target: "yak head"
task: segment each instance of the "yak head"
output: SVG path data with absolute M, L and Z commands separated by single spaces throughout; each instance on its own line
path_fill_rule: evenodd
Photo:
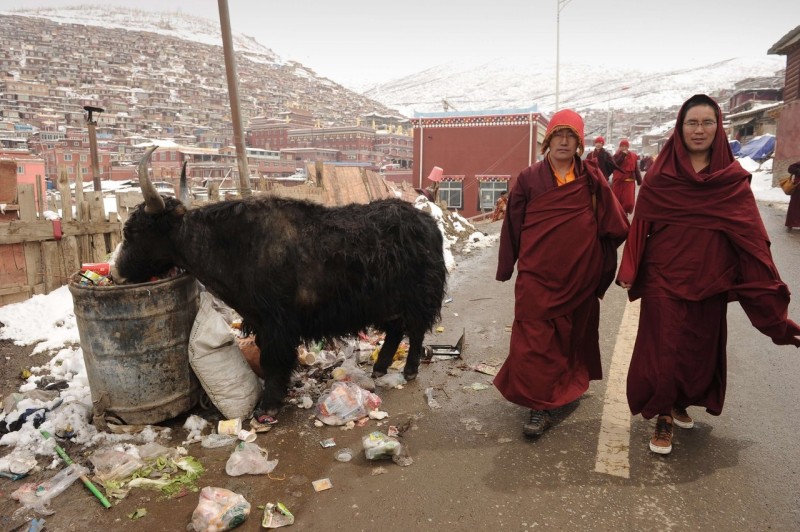
M 130 215 L 123 228 L 123 241 L 116 253 L 112 274 L 115 282 L 120 284 L 128 282 L 137 283 L 148 281 L 155 276 L 161 276 L 176 264 L 176 242 L 174 238 L 178 233 L 187 209 L 185 205 L 176 199 L 159 195 L 148 176 L 148 162 L 156 147 L 150 147 L 138 165 L 139 181 L 144 200 Z M 185 164 L 182 173 L 182 182 L 185 183 Z

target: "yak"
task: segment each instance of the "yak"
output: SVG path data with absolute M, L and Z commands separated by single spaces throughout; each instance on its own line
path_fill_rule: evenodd
M 408 335 L 409 347 L 404 375 L 409 381 L 417 376 L 424 337 L 439 320 L 447 276 L 441 231 L 433 217 L 401 199 L 384 199 L 362 204 L 328 207 L 308 201 L 261 195 L 225 201 L 190 209 L 178 199 L 159 195 L 148 177 L 148 163 L 154 147 L 148 150 L 137 167 L 144 200 L 131 214 L 123 228 L 123 241 L 115 257 L 112 275 L 116 282 L 142 282 L 163 274 L 175 266 L 189 272 L 212 293 L 240 314 L 244 332 L 255 334 L 265 386 L 258 409 L 275 416 L 285 397 L 292 373 L 297 364 L 296 348 L 304 341 L 316 341 L 353 335 L 371 326 L 386 333 L 372 375 L 384 376 L 403 337 Z

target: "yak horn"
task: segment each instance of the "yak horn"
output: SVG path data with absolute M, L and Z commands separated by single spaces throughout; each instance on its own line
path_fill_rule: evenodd
M 152 214 L 158 213 L 164 210 L 165 206 L 164 200 L 158 193 L 148 176 L 148 163 L 153 152 L 158 146 L 152 146 L 147 150 L 139 163 L 138 169 L 139 181 L 140 187 L 144 198 L 145 206 L 145 213 Z
M 187 183 L 187 179 L 186 172 L 188 161 L 184 161 L 180 177 L 179 188 L 180 186 L 179 198 L 181 202 L 185 207 L 189 208 L 191 203 L 189 191 Z

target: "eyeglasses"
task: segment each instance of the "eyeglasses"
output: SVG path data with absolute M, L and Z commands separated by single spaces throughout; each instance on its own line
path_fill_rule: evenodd
M 698 126 L 702 126 L 703 129 L 711 129 L 716 128 L 717 122 L 713 120 L 704 120 L 702 121 L 694 120 L 683 121 L 683 126 L 694 131 Z

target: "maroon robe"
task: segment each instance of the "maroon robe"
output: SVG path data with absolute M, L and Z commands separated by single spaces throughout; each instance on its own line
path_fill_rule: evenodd
M 750 175 L 734 159 L 719 120 L 710 165 L 699 173 L 694 171 L 679 134 L 685 111 L 681 109 L 674 134 L 667 142 L 641 188 L 629 236 L 626 243 L 617 280 L 632 284 L 629 294 L 631 300 L 642 298 L 638 333 L 628 374 L 627 395 L 631 412 L 647 418 L 670 413 L 672 407 L 703 406 L 713 415 L 720 415 L 723 406 L 726 384 L 726 313 L 728 301 L 738 300 L 753 325 L 779 345 L 790 344 L 800 347 L 800 327 L 787 317 L 789 290 L 780 279 L 769 250 L 769 240 L 749 185 Z
M 799 185 L 791 195 L 786 217 L 785 226 L 790 228 L 795 227 L 800 227 L 800 175 L 795 175 L 792 182 Z
M 558 186 L 548 161 L 539 162 L 521 172 L 511 192 L 501 233 L 497 278 L 500 282 L 510 279 L 517 263 L 515 314 L 508 357 L 494 380 L 495 385 L 505 398 L 514 403 L 533 409 L 550 409 L 572 402 L 585 392 L 591 380 L 602 379 L 598 334 L 599 320 L 599 300 L 611 282 L 616 265 L 616 248 L 624 241 L 629 223 L 606 181 L 594 162 L 585 163 L 575 157 L 575 181 Z
M 635 189 L 636 183 L 641 184 L 641 175 L 637 164 L 638 156 L 634 153 L 629 151 L 627 154 L 622 152 L 617 152 L 614 157 L 614 161 L 617 167 L 613 172 L 612 183 L 612 187 L 613 191 L 626 213 L 630 214 L 633 212 L 635 204 Z

